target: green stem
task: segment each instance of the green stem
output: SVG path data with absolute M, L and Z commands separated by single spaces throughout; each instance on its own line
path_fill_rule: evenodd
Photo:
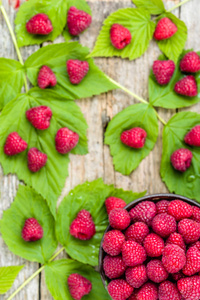
M 164 120 L 158 113 L 154 107 L 154 109 L 158 119 L 160 120 L 163 125 L 166 125 L 167 124 Z
M 170 12 L 181 6 L 186 3 L 190 1 L 191 0 L 185 0 L 181 2 L 176 5 L 168 10 L 166 11 L 169 12 Z

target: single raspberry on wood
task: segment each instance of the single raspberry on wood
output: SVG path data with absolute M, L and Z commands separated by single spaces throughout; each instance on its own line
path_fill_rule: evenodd
M 175 232 L 173 234 L 172 232 L 166 241 L 166 244 L 173 244 L 177 245 L 185 251 L 186 251 L 186 246 L 184 242 L 183 238 L 179 233 Z
M 75 59 L 77 60 L 69 59 L 66 64 L 67 66 L 67 71 L 69 78 L 70 82 L 75 85 L 79 84 L 84 79 L 87 74 L 89 70 L 89 63 L 86 61 L 82 61 Z
M 143 148 L 146 140 L 147 134 L 145 130 L 139 127 L 135 127 L 135 128 L 130 129 L 123 132 L 122 131 L 121 138 L 122 143 L 132 148 Z
M 145 223 L 141 222 L 137 222 L 133 224 L 128 228 L 127 229 L 125 233 L 126 240 L 132 240 L 136 242 L 141 244 L 143 242 L 145 238 L 149 233 L 149 229 L 147 225 Z
M 73 6 L 72 5 L 68 11 L 67 22 L 68 29 L 70 34 L 74 36 L 78 35 L 87 29 L 90 25 L 92 21 L 92 17 L 89 14 L 82 10 L 80 10 Z
M 191 73 L 195 73 L 199 71 L 200 69 L 200 58 L 198 54 L 196 52 L 192 51 L 187 53 L 186 53 L 182 59 L 180 63 L 180 68 L 182 72 Z
M 28 167 L 30 171 L 34 173 L 39 171 L 40 169 L 46 165 L 47 161 L 48 158 L 46 154 L 41 152 L 36 148 L 31 148 L 28 152 L 27 158 L 28 162 Z
M 62 154 L 65 154 L 69 152 L 76 147 L 79 141 L 79 135 L 75 132 L 66 127 L 62 128 L 61 128 L 57 131 L 55 139 L 55 146 L 57 151 Z
M 159 286 L 158 294 L 159 298 L 159 300 L 182 300 L 181 294 L 179 292 L 175 284 L 169 281 L 163 281 Z
M 171 233 L 175 232 L 177 227 L 176 221 L 174 217 L 169 215 L 166 213 L 162 213 L 155 216 L 152 221 L 152 228 L 154 232 L 164 238 L 168 237 Z
M 193 221 L 195 220 L 187 219 L 182 219 L 178 224 L 178 232 L 182 235 L 185 242 L 187 244 L 193 243 L 197 241 L 200 237 L 200 223 Z
M 73 299 L 77 300 L 81 300 L 85 295 L 89 294 L 92 289 L 92 284 L 89 280 L 77 273 L 74 273 L 70 275 L 67 280 L 69 291 Z
M 156 213 L 157 212 L 155 203 L 150 201 L 144 201 L 138 204 L 129 212 L 132 220 L 133 222 L 137 221 L 147 223 L 145 224 L 150 225 L 153 218 L 155 217 Z
M 29 242 L 36 241 L 42 239 L 43 235 L 43 229 L 42 227 L 35 218 L 30 218 L 26 220 L 24 226 L 22 230 L 22 236 L 23 240 Z
M 28 145 L 27 144 L 19 135 L 17 132 L 11 132 L 7 137 L 4 147 L 4 153 L 9 156 L 12 156 L 20 153 L 26 150 Z
M 164 241 L 161 237 L 154 233 L 150 233 L 145 239 L 143 245 L 145 249 L 148 256 L 153 257 L 157 257 L 161 256 L 164 248 Z
M 109 215 L 109 222 L 112 228 L 113 227 L 115 229 L 123 230 L 127 228 L 130 224 L 131 220 L 129 213 L 125 209 L 121 208 L 117 208 L 112 210 Z
M 143 263 L 146 259 L 147 257 L 145 249 L 139 244 L 133 241 L 125 241 L 122 247 L 122 256 L 123 260 L 127 266 L 133 267 Z
M 148 262 L 146 269 L 148 278 L 152 281 L 156 283 L 159 283 L 167 279 L 168 277 L 168 273 L 164 267 L 162 262 L 160 260 L 156 259 Z
M 157 82 L 161 85 L 167 85 L 170 81 L 174 73 L 175 69 L 175 64 L 172 60 L 168 60 L 164 61 L 156 60 L 153 64 L 153 72 L 155 76 Z
M 193 97 L 197 96 L 198 92 L 197 84 L 194 76 L 190 75 L 188 75 L 180 80 L 175 84 L 174 91 L 178 94 L 189 97 Z
M 176 219 L 176 221 L 180 221 L 180 220 L 185 218 L 189 218 L 191 217 L 193 213 L 193 209 L 191 205 L 181 200 L 177 200 L 179 199 L 171 201 L 168 207 L 168 213 Z
M 57 84 L 57 80 L 55 75 L 54 73 L 48 66 L 44 65 L 45 66 L 42 66 L 39 72 L 37 80 L 38 82 L 38 86 L 42 89 L 44 89 L 48 87 L 52 87 L 56 85 Z
M 149 282 L 146 283 L 141 287 L 137 293 L 137 295 L 136 299 L 139 300 L 157 300 L 158 298 L 158 289 L 156 285 L 156 284 Z
M 191 151 L 187 149 L 181 148 L 177 150 L 171 155 L 171 161 L 173 168 L 181 172 L 184 172 L 190 167 L 193 155 Z
M 168 39 L 174 35 L 177 31 L 178 29 L 177 27 L 169 18 L 165 17 L 161 19 L 160 19 L 157 24 L 156 27 L 154 34 L 154 38 L 157 40 L 161 40 Z
M 191 129 L 186 135 L 184 138 L 185 143 L 191 146 L 200 147 L 200 125 L 197 125 Z
M 198 272 L 200 272 L 200 253 L 199 249 L 195 246 L 193 246 L 189 248 L 186 254 L 186 263 L 182 270 L 183 274 L 188 275 L 186 276 L 191 276 Z
M 43 35 L 47 35 L 53 31 L 53 27 L 51 22 L 49 18 L 46 14 L 41 13 L 32 17 L 26 24 L 26 30 L 31 34 Z
M 110 30 L 110 39 L 112 44 L 116 49 L 120 50 L 124 48 L 129 44 L 131 43 L 132 38 L 131 34 L 129 30 L 123 26 L 119 24 L 113 24 Z
M 26 117 L 31 124 L 37 129 L 42 130 L 48 129 L 50 125 L 50 121 L 52 117 L 52 111 L 49 107 L 45 106 L 38 106 L 36 107 L 30 108 L 30 109 L 26 111 Z
M 70 234 L 76 238 L 82 240 L 89 240 L 95 235 L 96 231 L 94 222 L 90 213 L 86 210 L 81 210 L 77 215 L 77 216 L 73 221 L 70 226 Z
M 105 252 L 110 255 L 112 256 L 116 256 L 120 254 L 122 250 L 122 247 L 125 241 L 125 237 L 121 231 L 117 230 L 114 230 L 107 232 L 104 237 L 103 244 L 102 246 Z
M 148 279 L 145 265 L 137 265 L 139 266 L 131 267 L 127 268 L 126 273 L 125 271 L 126 280 L 132 287 L 136 288 L 140 288 L 144 283 L 148 281 Z
M 121 256 L 111 256 L 107 255 L 104 259 L 103 263 L 103 267 L 105 274 L 108 278 L 113 279 L 121 277 L 124 273 L 126 269 L 126 266 L 124 262 L 123 261 Z
M 125 300 L 129 297 L 130 297 L 134 289 L 134 288 L 129 285 L 125 280 L 121 279 L 115 279 L 117 280 L 113 280 L 109 283 L 107 288 L 109 293 L 113 300 Z
M 182 269 L 186 263 L 186 257 L 185 252 L 183 249 L 176 245 L 172 244 L 167 244 L 163 251 L 162 262 L 166 270 L 170 273 L 176 273 Z
M 199 300 L 200 298 L 200 276 L 191 276 L 193 277 L 188 277 L 181 279 L 177 282 L 177 286 L 180 293 L 184 300 Z
M 127 205 L 125 201 L 120 198 L 114 197 L 110 196 L 112 197 L 108 197 L 105 201 L 105 204 L 107 212 L 108 216 L 112 210 L 118 208 L 123 208 Z
M 166 200 L 160 200 L 162 201 L 158 201 L 156 204 L 157 214 L 163 213 L 167 213 L 169 203 L 171 202 Z

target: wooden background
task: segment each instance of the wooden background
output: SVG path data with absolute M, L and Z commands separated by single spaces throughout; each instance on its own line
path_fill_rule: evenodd
M 159 171 L 162 148 L 162 124 L 160 124 L 160 134 L 156 145 L 154 149 L 150 154 L 130 176 L 124 176 L 114 171 L 111 157 L 108 146 L 103 144 L 104 136 L 104 132 L 108 122 L 112 117 L 125 108 L 130 105 L 136 103 L 135 99 L 126 94 L 123 91 L 117 90 L 112 92 L 88 99 L 85 99 L 77 101 L 85 116 L 89 126 L 88 134 L 89 144 L 89 153 L 85 156 L 78 156 L 70 155 L 69 175 L 61 198 L 68 193 L 70 189 L 87 180 L 93 180 L 97 178 L 102 177 L 107 184 L 113 183 L 118 187 L 139 192 L 146 190 L 148 194 L 162 192 L 167 192 L 167 188 L 162 182 L 160 178 Z M 119 58 L 103 58 L 95 59 L 96 63 L 104 72 L 124 86 L 146 99 L 148 98 L 148 74 L 153 62 L 158 56 L 160 52 L 155 42 L 151 42 L 149 49 L 143 56 L 135 61 L 122 60 Z M 92 9 L 93 15 L 93 22 L 91 27 L 85 33 L 80 36 L 80 43 L 92 49 L 104 19 L 111 13 L 120 8 L 133 7 L 131 0 L 90 0 L 89 3 Z M 199 12 L 200 12 L 200 0 L 192 0 L 173 12 L 181 19 L 185 21 L 188 28 L 188 38 L 186 48 L 200 49 L 200 40 L 199 36 L 200 24 Z M 6 299 L 40 266 L 36 263 L 30 263 L 16 256 L 10 252 L 0 236 L 0 266 L 18 265 L 25 264 L 25 268 L 20 273 L 14 284 L 13 288 L 4 296 L 0 296 L 0 300 Z M 45 283 L 44 275 L 43 273 L 38 276 L 27 286 L 19 293 L 15 297 L 16 300 L 49 300 L 53 299 L 47 289 Z M 13 201 L 18 185 L 18 181 L 15 175 L 4 176 L 0 167 L 0 219 L 3 211 L 7 209 Z M 0 13 L 0 57 L 12 58 L 17 59 L 16 53 L 6 25 Z M 15 16 L 15 12 L 8 4 L 8 0 L 2 0 L 8 15 L 13 26 Z M 30 46 L 21 49 L 24 60 L 31 54 L 37 50 L 39 46 Z M 158 111 L 166 121 L 175 113 L 175 110 L 169 110 L 159 109 Z M 169 8 L 180 2 L 179 0 L 165 0 L 166 7 Z M 187 110 L 200 112 L 200 103 Z M 55 42 L 57 43 L 65 40 L 60 36 Z M 66 257 L 63 252 L 60 257 Z

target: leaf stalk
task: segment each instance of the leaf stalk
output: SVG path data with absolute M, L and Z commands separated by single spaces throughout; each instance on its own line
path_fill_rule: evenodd
M 167 12 L 170 12 L 181 6 L 186 3 L 190 1 L 191 0 L 185 0 L 179 3 L 173 7 L 167 10 Z

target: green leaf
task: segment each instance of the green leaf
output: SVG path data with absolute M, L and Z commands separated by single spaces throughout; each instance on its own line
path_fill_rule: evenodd
M 120 198 L 122 199 L 128 204 L 137 199 L 141 197 L 145 196 L 146 192 L 146 191 L 139 193 L 135 193 L 131 191 L 127 191 L 122 189 L 115 189 L 110 196 Z
M 148 10 L 150 14 L 156 15 L 161 14 L 165 12 L 165 8 L 163 3 L 162 0 L 132 0 L 135 5 L 139 8 L 143 8 Z
M 121 9 L 115 12 L 108 17 L 105 21 L 94 48 L 90 55 L 90 56 L 95 57 L 106 57 L 119 56 L 123 58 L 128 58 L 131 60 L 135 59 L 141 56 L 148 49 L 149 43 L 152 38 L 155 28 L 155 24 L 151 20 L 149 12 L 141 8 L 137 9 L 133 8 L 127 8 L 125 9 Z M 116 49 L 111 43 L 110 36 L 110 32 L 111 26 L 115 23 L 120 24 L 127 28 L 131 32 L 132 38 L 131 43 L 121 50 Z
M 200 98 L 200 94 L 199 93 L 196 97 L 192 97 L 182 96 L 178 94 L 174 91 L 174 87 L 177 81 L 178 81 L 184 76 L 181 72 L 179 67 L 180 61 L 185 54 L 192 50 L 186 50 L 188 51 L 183 51 L 183 52 L 179 58 L 174 74 L 171 80 L 168 85 L 162 86 L 158 84 L 156 80 L 152 70 L 151 71 L 149 78 L 149 99 L 150 103 L 154 106 L 173 109 L 178 108 L 191 106 L 192 105 L 199 102 Z M 199 91 L 200 89 L 200 73 L 196 73 L 198 74 L 192 74 L 195 76 Z M 159 60 L 166 60 L 167 58 L 163 55 L 159 56 Z M 200 52 L 197 53 L 200 55 Z
M 12 286 L 18 274 L 24 266 L 24 265 L 20 266 L 14 266 L 4 267 L 0 267 L 0 294 L 3 294 L 7 292 Z
M 15 20 L 15 25 L 16 25 L 15 29 L 17 36 L 18 45 L 19 47 L 36 44 L 40 44 L 46 41 L 52 41 L 61 34 L 66 24 L 67 6 L 67 0 L 30 0 L 20 6 L 17 16 Z M 26 24 L 32 17 L 39 13 L 45 13 L 49 18 L 52 24 L 54 30 L 50 34 L 46 35 L 34 35 L 27 32 L 26 28 Z
M 14 254 L 22 257 L 26 259 L 31 261 L 35 261 L 43 264 L 48 261 L 56 249 L 57 247 L 57 243 L 54 230 L 55 226 L 54 219 L 46 203 L 42 197 L 29 187 L 23 186 L 20 185 L 14 202 L 12 203 L 10 208 L 4 211 L 2 220 L 0 222 L 0 228 L 2 236 L 4 241 L 8 247 Z M 44 232 L 43 238 L 37 241 L 33 242 L 27 242 L 22 239 L 21 234 L 25 221 L 29 218 L 35 218 L 39 223 L 42 227 Z
M 57 85 L 51 89 L 63 96 L 71 100 L 89 97 L 103 93 L 113 89 L 117 88 L 106 76 L 94 63 L 93 59 L 89 58 L 86 58 L 89 52 L 88 48 L 82 46 L 77 42 L 72 43 L 65 43 L 50 45 L 42 48 L 30 56 L 25 63 L 25 66 L 27 70 L 27 74 L 29 79 L 33 85 L 37 85 L 37 81 L 38 73 L 40 69 L 43 65 L 47 65 L 52 69 L 55 74 L 57 78 Z M 70 59 L 75 59 L 84 60 L 88 61 L 90 68 L 88 73 L 81 83 L 77 85 L 73 85 L 69 80 L 66 68 L 66 62 Z
M 200 114 L 192 112 L 181 112 L 172 117 L 164 128 L 163 135 L 163 151 L 161 165 L 161 175 L 162 179 L 166 184 L 170 192 L 174 192 L 181 195 L 194 199 L 200 202 L 199 184 L 200 172 L 200 147 L 191 147 L 184 143 L 184 138 L 187 133 L 195 126 L 200 124 Z M 181 148 L 188 148 L 193 154 L 192 163 L 190 167 L 183 173 L 180 172 L 174 169 L 171 164 L 170 159 L 171 156 L 174 151 Z
M 187 38 L 187 28 L 184 22 L 179 19 L 174 15 L 171 13 L 167 13 L 167 12 L 163 14 L 156 20 L 159 20 L 165 17 L 167 17 L 176 25 L 178 29 L 177 31 L 171 38 L 159 41 L 156 41 L 160 49 L 168 58 L 172 60 L 176 63 L 185 46 L 185 45 Z
M 70 274 L 77 273 L 91 281 L 92 285 L 92 289 L 89 294 L 84 296 L 84 300 L 109 300 L 111 299 L 108 293 L 105 289 L 101 280 L 100 274 L 98 273 L 91 267 L 69 259 L 64 259 L 52 262 L 45 266 L 45 280 L 48 288 L 50 292 L 55 300 L 73 300 L 70 294 L 68 289 L 67 280 Z
M 105 144 L 110 146 L 111 155 L 113 156 L 113 162 L 116 170 L 124 175 L 129 175 L 132 171 L 136 169 L 141 161 L 148 155 L 153 148 L 156 142 L 158 134 L 158 121 L 156 116 L 155 111 L 151 105 L 145 104 L 136 104 L 128 107 L 119 113 L 112 119 L 107 128 L 105 135 Z M 120 139 L 121 133 L 126 130 L 133 128 L 134 127 L 140 127 L 147 131 L 147 136 L 145 146 L 141 149 L 135 149 L 127 146 L 122 143 Z
M 23 86 L 25 73 L 24 68 L 21 64 L 20 62 L 10 59 L 4 58 L 0 58 L 0 109 L 1 109 L 10 101 L 14 98 L 15 98 L 17 94 L 21 92 L 22 86 Z
M 57 199 L 63 189 L 68 172 L 68 167 L 69 159 L 68 155 L 63 155 L 57 152 L 55 148 L 55 137 L 57 130 L 63 127 L 67 127 L 73 131 L 79 133 L 79 144 L 70 152 L 74 154 L 80 154 L 82 155 L 87 153 L 87 136 L 86 138 L 87 125 L 83 115 L 80 109 L 74 101 L 67 100 L 51 91 L 45 91 L 38 88 L 35 88 L 30 90 L 28 94 L 22 94 L 20 95 L 12 101 L 4 108 L 0 117 L 0 161 L 3 167 L 4 174 L 12 173 L 16 173 L 19 179 L 31 186 L 46 199 L 52 213 L 55 217 Z M 48 155 L 47 163 L 40 171 L 33 173 L 28 169 L 27 162 L 27 150 L 15 156 L 8 156 L 4 154 L 3 147 L 8 134 L 16 130 L 22 138 L 28 143 L 28 149 L 35 147 Z M 38 130 L 33 127 L 30 122 L 26 119 L 25 112 L 32 107 L 38 106 L 43 105 L 50 107 L 52 109 L 53 115 L 50 126 L 47 130 Z

